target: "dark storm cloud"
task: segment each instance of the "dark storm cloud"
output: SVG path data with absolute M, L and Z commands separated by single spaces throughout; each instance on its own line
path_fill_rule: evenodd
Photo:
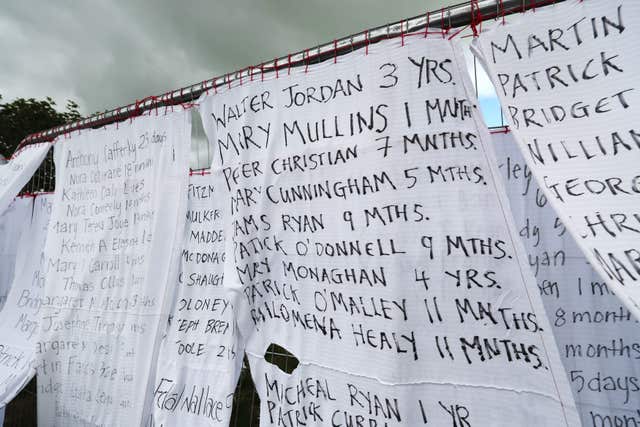
M 371 27 L 423 13 L 428 9 L 434 10 L 457 0 L 413 0 L 394 2 L 383 0 L 248 0 L 218 1 L 204 0 L 182 1 L 163 0 L 155 1 L 13 1 L 4 1 L 0 13 L 0 91 L 5 101 L 17 97 L 52 97 L 62 105 L 67 98 L 76 100 L 85 114 L 116 107 L 146 96 L 159 93 L 321 43 Z

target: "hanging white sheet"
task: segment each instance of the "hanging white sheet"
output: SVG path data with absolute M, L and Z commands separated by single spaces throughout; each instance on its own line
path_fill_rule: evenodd
M 580 425 L 577 412 L 524 250 L 515 230 L 486 130 L 482 123 L 460 53 L 449 40 L 410 36 L 377 44 L 325 63 L 234 81 L 232 89 L 218 88 L 218 93 L 203 96 L 199 103 L 205 129 L 216 150 L 213 168 L 218 188 L 224 188 L 226 246 L 225 285 L 240 292 L 239 323 L 261 401 L 261 425 L 422 425 Z M 272 342 L 287 349 L 301 362 L 290 376 L 263 358 Z
M 57 140 L 55 145 L 56 185 L 50 229 L 46 247 L 46 278 L 41 310 L 41 331 L 37 347 L 38 367 L 38 425 L 74 425 L 133 426 L 142 424 L 146 392 L 153 385 L 154 359 L 160 336 L 166 324 L 173 286 L 168 286 L 171 265 L 178 260 L 177 249 L 184 225 L 191 125 L 189 110 L 164 115 L 161 111 L 128 121 Z
M 4 305 L 11 286 L 13 282 L 16 258 L 16 254 L 19 240 L 30 225 L 31 217 L 33 206 L 33 199 L 30 197 L 21 197 L 13 201 L 0 216 L 0 313 Z
M 51 146 L 51 143 L 45 142 L 25 146 L 16 152 L 9 160 L 6 164 L 0 165 L 0 214 L 8 207 L 20 191 L 27 183 L 42 162 Z
M 15 250 L 17 241 L 15 237 L 19 235 L 22 225 L 20 215 L 22 214 L 23 206 L 30 203 L 25 200 L 15 200 L 16 196 L 27 183 L 42 162 L 50 147 L 51 143 L 40 143 L 26 146 L 15 153 L 7 163 L 0 165 L 0 310 L 2 310 L 14 273 Z
M 504 114 L 534 176 L 548 199 L 595 269 L 636 317 L 640 318 L 640 129 L 637 122 L 640 115 L 640 52 L 637 45 L 640 35 L 640 2 L 625 0 L 571 0 L 554 6 L 549 6 L 510 20 L 503 26 L 500 20 L 477 38 L 474 49 L 492 78 L 503 107 Z
M 183 234 L 180 250 L 180 269 L 176 279 L 177 290 L 173 303 L 168 330 L 162 341 L 159 352 L 156 377 L 152 395 L 153 414 L 152 425 L 173 426 L 222 426 L 229 425 L 233 402 L 233 397 L 242 362 L 243 352 L 239 347 L 237 329 L 234 316 L 237 293 L 223 287 L 223 276 L 225 253 L 222 212 L 223 192 L 216 188 L 208 172 L 202 175 L 194 174 L 189 178 L 187 224 Z
M 592 268 L 538 186 L 517 145 L 512 133 L 495 133 L 493 139 L 497 158 L 519 234 L 527 249 L 529 263 L 536 276 L 539 291 L 548 315 L 584 426 L 623 425 L 626 418 L 640 422 L 637 411 L 640 406 L 640 329 L 635 319 Z
M 31 379 L 35 372 L 35 352 L 40 312 L 40 299 L 44 283 L 44 258 L 43 254 L 51 211 L 53 195 L 43 194 L 33 198 L 18 199 L 25 205 L 24 216 L 20 219 L 25 223 L 18 241 L 14 280 L 4 308 L 0 313 L 0 408 L 9 403 Z

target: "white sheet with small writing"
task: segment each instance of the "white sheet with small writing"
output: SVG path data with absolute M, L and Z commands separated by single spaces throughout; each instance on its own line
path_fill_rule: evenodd
M 528 261 L 536 277 L 539 291 L 548 315 L 584 426 L 623 425 L 626 419 L 628 423 L 639 423 L 640 393 L 640 329 L 636 320 L 590 265 L 536 183 L 517 145 L 512 133 L 495 133 L 492 139 L 519 235 L 524 242 L 528 253 Z
M 4 309 L 0 313 L 0 407 L 8 404 L 35 374 L 35 351 L 38 332 L 38 324 L 40 313 L 41 295 L 44 284 L 44 249 L 52 204 L 52 195 L 45 194 L 32 198 L 18 199 L 25 208 L 21 220 L 25 223 L 18 241 L 15 262 L 15 273 L 12 286 L 8 295 Z
M 189 178 L 187 222 L 180 251 L 180 268 L 176 280 L 177 291 L 173 303 L 168 331 L 161 344 L 158 357 L 156 380 L 153 390 L 153 425 L 174 426 L 188 425 L 193 426 L 229 425 L 234 393 L 242 361 L 243 352 L 239 345 L 234 306 L 237 293 L 223 287 L 223 275 L 225 256 L 225 239 L 223 230 L 222 207 L 223 200 L 210 175 L 196 173 Z
M 188 160 L 191 132 L 190 111 L 165 114 L 152 112 L 136 119 L 73 135 L 70 139 L 61 138 L 55 143 L 56 188 L 45 254 L 45 286 L 41 307 L 40 332 L 37 345 L 38 403 L 38 425 L 94 426 L 134 426 L 143 423 L 147 391 L 154 381 L 156 351 L 167 320 L 173 287 L 169 277 L 173 265 L 177 262 L 179 241 L 182 237 L 187 201 Z

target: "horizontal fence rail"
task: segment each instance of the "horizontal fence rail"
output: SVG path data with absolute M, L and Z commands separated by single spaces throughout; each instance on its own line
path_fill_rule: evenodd
M 210 79 L 156 96 L 151 96 L 122 107 L 120 107 L 73 122 L 27 136 L 20 144 L 18 149 L 26 145 L 55 139 L 57 136 L 78 130 L 98 127 L 137 116 L 149 110 L 193 102 L 203 93 L 242 79 L 249 79 L 266 73 L 298 67 L 316 63 L 357 50 L 386 39 L 402 36 L 406 34 L 424 31 L 425 35 L 448 34 L 450 30 L 481 23 L 486 20 L 493 19 L 565 1 L 565 0 L 474 0 L 432 11 L 410 18 L 380 26 L 320 45 Z

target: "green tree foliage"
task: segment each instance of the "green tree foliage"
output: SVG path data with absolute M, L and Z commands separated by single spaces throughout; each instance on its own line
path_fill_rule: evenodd
M 46 130 L 56 126 L 75 121 L 81 118 L 78 108 L 78 104 L 69 100 L 66 105 L 65 110 L 61 112 L 57 111 L 55 101 L 49 97 L 42 100 L 19 98 L 7 103 L 2 103 L 2 98 L 0 94 L 0 154 L 7 158 L 12 155 L 22 139 L 32 133 Z

